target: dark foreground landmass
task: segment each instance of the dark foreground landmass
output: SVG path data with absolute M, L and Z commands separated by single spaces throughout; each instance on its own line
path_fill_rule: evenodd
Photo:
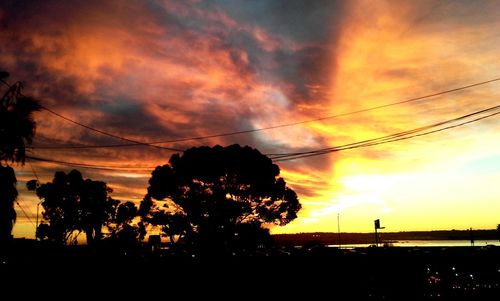
M 30 241 L 18 241 L 15 245 L 3 252 L 1 270 L 3 293 L 11 292 L 19 294 L 26 290 L 48 296 L 71 296 L 69 300 L 93 297 L 100 300 L 107 298 L 119 299 L 124 297 L 141 296 L 141 300 L 155 296 L 174 300 L 200 298 L 207 300 L 233 299 L 238 300 L 286 300 L 316 300 L 320 299 L 337 300 L 500 300 L 500 247 L 407 248 L 403 247 L 347 249 L 328 248 L 318 245 L 296 248 L 279 247 L 243 255 L 211 256 L 180 254 L 173 255 L 167 250 L 152 251 L 146 245 L 139 248 L 119 249 L 108 248 L 100 249 L 86 246 L 60 247 L 49 246 Z

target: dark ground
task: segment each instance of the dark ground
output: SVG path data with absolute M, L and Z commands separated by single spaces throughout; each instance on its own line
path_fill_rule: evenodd
M 92 249 L 86 246 L 64 247 L 50 247 L 31 241 L 18 241 L 15 245 L 3 251 L 0 272 L 4 294 L 10 291 L 19 293 L 23 288 L 50 296 L 60 295 L 86 298 L 94 296 L 117 299 L 139 295 L 143 297 L 161 296 L 175 300 L 202 296 L 204 300 L 233 299 L 267 300 L 271 299 L 314 300 L 320 299 L 331 300 L 500 300 L 500 247 L 407 248 L 401 247 L 342 250 L 313 246 L 301 249 L 283 248 L 247 255 L 221 257 L 213 256 L 168 255 L 161 252 L 153 253 L 138 249 L 123 251 L 107 249 Z

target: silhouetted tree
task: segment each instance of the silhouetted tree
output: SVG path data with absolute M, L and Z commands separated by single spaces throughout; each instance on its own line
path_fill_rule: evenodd
M 52 181 L 41 185 L 36 190 L 37 196 L 42 200 L 41 204 L 43 208 L 42 216 L 46 223 L 41 224 L 37 230 L 40 239 L 44 239 L 61 244 L 71 244 L 76 242 L 77 235 L 79 234 L 79 211 L 80 191 L 83 183 L 83 179 L 79 171 L 74 170 L 67 174 L 61 171 L 56 172 Z
M 296 218 L 301 206 L 295 192 L 286 186 L 284 179 L 279 177 L 280 169 L 270 159 L 257 150 L 246 146 L 232 145 L 227 147 L 216 146 L 212 148 L 208 147 L 191 148 L 181 155 L 177 154 L 172 155 L 168 164 L 155 168 L 149 181 L 148 194 L 144 200 L 140 210 L 145 219 L 161 225 L 170 236 L 179 235 L 184 237 L 184 241 L 195 246 L 201 251 L 220 252 L 253 248 L 267 241 L 270 233 L 261 226 L 265 224 L 285 225 Z M 150 198 L 167 201 L 163 206 L 154 205 Z
M 133 202 L 128 201 L 124 203 L 123 203 L 118 206 L 114 216 L 114 221 L 116 225 L 116 227 L 113 232 L 118 232 L 126 225 L 132 222 L 132 221 L 137 215 L 138 210 L 136 206 Z
M 177 206 L 172 202 L 169 206 L 165 204 L 161 207 L 160 207 L 153 201 L 149 195 L 146 195 L 140 205 L 138 212 L 142 219 L 144 221 L 153 225 L 162 227 L 161 228 L 162 233 L 168 237 L 171 247 L 175 247 L 177 243 L 181 242 L 186 235 L 190 232 L 192 227 L 182 209 Z
M 120 241 L 126 244 L 134 243 L 144 239 L 145 234 L 146 236 L 145 226 L 141 221 L 134 226 L 133 221 L 138 215 L 138 211 L 137 207 L 133 202 L 127 201 L 127 202 L 119 204 L 116 208 L 111 221 L 107 226 L 110 232 L 110 238 L 115 240 Z
M 91 245 L 93 243 L 102 239 L 102 229 L 113 217 L 115 209 L 119 201 L 112 199 L 109 195 L 112 191 L 112 189 L 108 187 L 106 183 L 101 181 L 94 181 L 90 179 L 86 179 L 83 184 L 80 194 L 80 222 L 82 230 L 86 233 L 87 244 Z
M 16 214 L 14 208 L 14 203 L 17 196 L 16 179 L 13 169 L 7 166 L 10 163 L 19 163 L 24 164 L 26 145 L 31 143 L 35 132 L 36 124 L 33 118 L 33 113 L 37 111 L 41 108 L 37 101 L 29 97 L 25 97 L 21 92 L 23 87 L 21 83 L 19 82 L 9 87 L 7 91 L 0 100 L 0 182 L 0 224 L 0 241 L 4 241 L 11 238 L 11 232 L 16 219 Z M 9 73 L 0 70 L 0 80 L 3 80 L 9 76 Z
M 76 243 L 76 238 L 81 231 L 86 232 L 87 243 L 91 244 L 102 239 L 102 227 L 113 219 L 114 212 L 119 202 L 112 199 L 109 195 L 112 191 L 104 182 L 87 179 L 84 180 L 81 173 L 77 170 L 73 170 L 67 174 L 61 171 L 55 173 L 54 178 L 51 182 L 38 186 L 32 185 L 28 181 L 29 186 L 36 189 L 36 193 L 42 201 L 44 223 L 40 225 L 37 233 L 41 239 L 45 239 L 62 244 L 71 244 Z
M 500 224 L 498 224 L 497 227 L 497 236 L 500 242 Z
M 11 238 L 12 229 L 16 219 L 16 213 L 14 209 L 14 203 L 18 195 L 18 192 L 16 188 L 16 182 L 17 182 L 14 171 L 11 167 L 5 167 L 0 165 L 0 244 L 4 243 Z

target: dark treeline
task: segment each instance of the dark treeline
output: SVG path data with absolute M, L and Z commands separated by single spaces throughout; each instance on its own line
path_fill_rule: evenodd
M 171 252 L 183 254 L 211 254 L 224 255 L 240 253 L 251 253 L 271 245 L 272 241 L 268 225 L 285 225 L 296 218 L 301 206 L 297 194 L 287 186 L 285 181 L 280 175 L 280 168 L 269 158 L 253 148 L 236 144 L 231 146 L 195 147 L 173 155 L 164 165 L 156 167 L 151 176 L 146 194 L 140 204 L 114 199 L 109 185 L 98 179 L 85 178 L 79 170 L 57 171 L 50 182 L 42 183 L 35 179 L 25 185 L 38 196 L 43 209 L 41 223 L 37 225 L 36 238 L 50 244 L 63 246 L 76 244 L 79 234 L 85 234 L 87 244 L 91 246 L 106 245 L 127 248 L 140 245 L 150 227 L 158 227 Z M 12 241 L 12 229 L 16 219 L 14 204 L 18 196 L 17 181 L 12 164 L 24 164 L 26 157 L 26 146 L 32 143 L 36 127 L 34 112 L 45 108 L 35 100 L 22 94 L 23 84 L 19 82 L 9 85 L 5 80 L 10 74 L 0 70 L 0 79 L 8 88 L 0 100 L 0 243 L 0 251 Z M 160 237 L 152 237 L 156 244 L 162 241 Z
M 174 153 L 167 164 L 158 167 L 153 171 L 146 194 L 138 207 L 130 201 L 124 202 L 112 198 L 112 189 L 104 182 L 84 178 L 81 172 L 73 170 L 68 173 L 57 171 L 51 182 L 43 183 L 33 180 L 27 183 L 28 189 L 36 192 L 41 201 L 43 219 L 37 230 L 37 239 L 61 245 L 76 244 L 78 235 L 84 232 L 88 246 L 102 243 L 127 247 L 140 244 L 145 237 L 150 226 L 160 227 L 163 238 L 150 236 L 150 242 L 158 246 L 163 241 L 170 253 L 223 255 L 241 253 L 251 253 L 272 245 L 272 239 L 265 224 L 284 225 L 297 217 L 296 213 L 301 207 L 297 196 L 279 176 L 279 167 L 268 158 L 253 148 L 232 145 L 227 147 L 222 146 L 191 148 L 180 155 Z

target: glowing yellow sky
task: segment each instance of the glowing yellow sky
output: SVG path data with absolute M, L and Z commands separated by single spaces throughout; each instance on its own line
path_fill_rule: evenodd
M 45 94 L 44 85 L 26 71 L 17 73 L 33 85 L 32 92 L 71 118 L 104 127 L 115 133 L 143 141 L 158 140 L 154 127 L 161 127 L 162 133 L 177 134 L 181 137 L 204 135 L 253 127 L 257 128 L 349 112 L 394 102 L 500 77 L 500 17 L 500 5 L 490 2 L 476 5 L 460 1 L 367 1 L 344 2 L 341 13 L 331 20 L 331 38 L 320 40 L 330 45 L 315 45 L 306 38 L 293 40 L 295 32 L 288 36 L 264 22 L 240 20 L 228 10 L 201 11 L 182 3 L 158 6 L 180 18 L 192 18 L 188 26 L 176 28 L 174 23 L 164 26 L 154 18 L 148 18 L 145 7 L 130 9 L 120 3 L 120 16 L 83 12 L 68 20 L 64 35 L 49 36 L 37 33 L 22 33 L 33 37 L 31 46 L 41 69 L 57 75 L 49 78 L 58 85 L 70 87 L 68 78 L 78 82 L 70 93 L 61 95 Z M 298 192 L 303 208 L 296 220 L 284 227 L 271 229 L 273 233 L 337 231 L 337 218 L 339 214 L 342 232 L 372 231 L 374 219 L 380 219 L 387 231 L 479 228 L 494 228 L 500 221 L 500 163 L 499 122 L 497 117 L 452 130 L 414 139 L 281 163 L 282 175 L 290 186 Z M 491 84 L 412 103 L 311 123 L 241 136 L 219 138 L 190 145 L 247 143 L 265 152 L 284 148 L 291 150 L 329 147 L 382 136 L 445 120 L 499 104 L 500 84 Z M 165 163 L 171 153 L 143 152 L 134 148 L 125 152 L 110 149 L 97 152 L 42 152 L 44 156 L 71 161 L 104 164 L 151 166 Z M 139 201 L 145 193 L 149 173 L 84 171 L 84 176 L 107 181 L 114 189 L 116 198 Z M 39 116 L 38 134 L 57 140 L 87 143 L 85 132 L 42 112 Z M 34 176 L 27 165 L 17 170 L 22 202 L 34 221 L 38 199 L 21 187 Z M 137 109 L 146 117 L 138 127 L 99 122 L 110 113 L 122 110 L 126 113 Z M 328 50 L 319 63 L 314 59 L 290 72 L 286 55 L 307 53 L 312 46 Z M 33 236 L 34 229 L 18 209 L 19 220 L 14 229 L 15 236 Z M 33 163 L 43 181 L 49 181 L 57 167 L 47 164 Z M 132 15 L 142 27 L 122 28 Z M 5 64 L 10 70 L 20 68 L 5 52 Z M 298 77 L 308 93 L 296 92 Z M 255 63 L 254 48 L 259 48 L 262 62 Z M 202 34 L 196 31 L 197 22 L 206 22 Z M 77 111 L 71 104 L 71 100 L 80 106 Z M 278 68 L 280 63 L 286 64 L 285 71 Z M 68 105 L 57 97 L 67 97 Z
M 500 189 L 497 183 L 500 179 L 499 124 L 496 119 L 487 122 L 448 132 L 366 149 L 349 150 L 336 155 L 329 172 L 314 178 L 307 175 L 284 173 L 288 179 L 295 179 L 294 183 L 317 187 L 317 195 L 303 200 L 305 207 L 299 218 L 289 226 L 274 232 L 337 231 L 337 214 L 340 214 L 341 232 L 372 231 L 374 219 L 380 218 L 387 231 L 479 228 L 494 228 L 500 221 Z M 414 12 L 402 3 L 365 1 L 352 8 L 349 26 L 344 28 L 337 58 L 338 67 L 333 86 L 331 108 L 332 114 L 354 111 L 419 96 L 484 79 L 495 78 L 499 75 L 498 37 L 490 38 L 498 27 L 498 21 L 485 24 L 462 24 L 460 20 L 447 24 L 420 21 L 429 26 L 423 29 L 408 18 Z M 491 85 L 462 93 L 458 93 L 432 99 L 424 104 L 417 103 L 384 109 L 343 117 L 331 122 L 311 125 L 312 129 L 328 137 L 331 145 L 338 145 L 381 136 L 451 118 L 498 104 L 498 85 Z

